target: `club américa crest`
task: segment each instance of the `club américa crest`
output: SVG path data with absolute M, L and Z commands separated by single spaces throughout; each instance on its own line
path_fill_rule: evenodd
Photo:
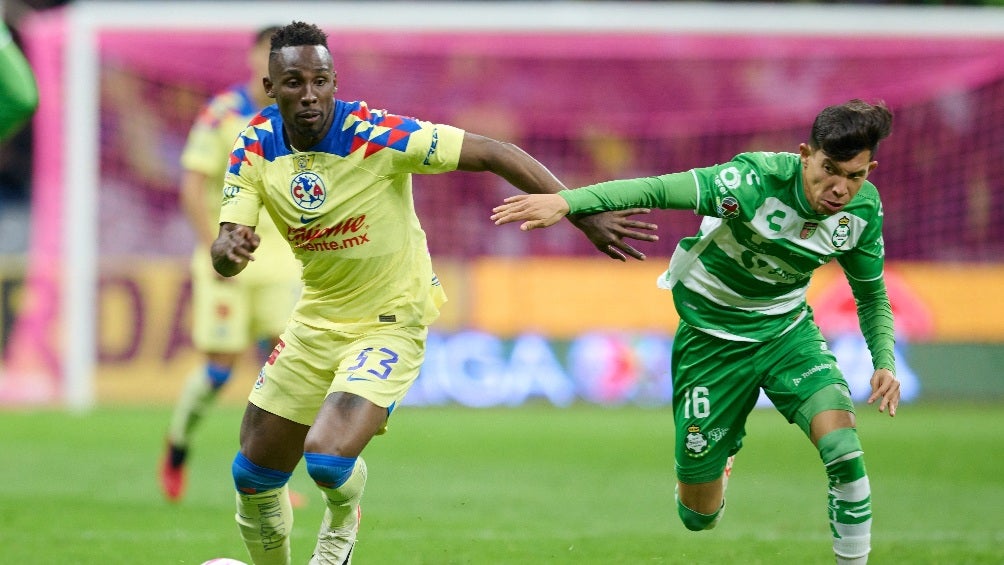
M 311 171 L 303 171 L 293 177 L 290 187 L 290 192 L 294 202 L 301 208 L 305 210 L 314 210 L 320 207 L 326 199 L 326 189 L 320 176 Z

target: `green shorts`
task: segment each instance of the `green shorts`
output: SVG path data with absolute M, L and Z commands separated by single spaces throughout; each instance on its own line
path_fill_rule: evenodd
M 746 419 L 756 404 L 761 388 L 789 423 L 796 423 L 807 432 L 810 420 L 819 412 L 832 409 L 854 410 L 846 382 L 825 340 L 810 317 L 806 317 L 802 322 L 785 334 L 767 342 L 745 342 L 724 340 L 695 329 L 681 321 L 674 340 L 672 361 L 674 418 L 676 429 L 676 470 L 678 479 L 685 483 L 701 483 L 716 480 L 723 471 L 726 459 L 740 449 L 745 432 Z M 808 404 L 810 397 L 822 391 L 821 395 Z
M 379 406 L 390 409 L 403 398 L 418 375 L 424 358 L 427 327 L 389 327 L 362 334 L 348 334 L 328 329 L 315 328 L 291 321 L 280 337 L 280 341 L 261 370 L 248 400 L 259 408 L 307 426 L 312 424 L 325 398 L 333 392 L 348 392 L 362 397 Z

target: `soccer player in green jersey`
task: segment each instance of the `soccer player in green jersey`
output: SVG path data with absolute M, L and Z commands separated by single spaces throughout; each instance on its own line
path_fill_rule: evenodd
M 237 523 L 254 564 L 289 564 L 292 515 L 286 482 L 300 459 L 324 496 L 326 509 L 311 563 L 348 563 L 352 556 L 367 468 L 360 454 L 374 436 L 384 431 L 389 416 L 417 376 L 424 356 L 428 325 L 434 321 L 446 296 L 433 270 L 425 236 L 413 207 L 412 174 L 454 171 L 490 171 L 527 193 L 554 193 L 565 188 L 543 165 L 517 147 L 442 124 L 435 124 L 370 108 L 365 103 L 335 100 L 336 76 L 325 33 L 314 25 L 294 21 L 273 35 L 265 90 L 277 102 L 253 118 L 234 146 L 224 183 L 219 235 L 210 248 L 214 266 L 224 276 L 236 275 L 252 261 L 260 238 L 254 230 L 263 207 L 302 263 L 303 293 L 273 353 L 265 363 L 250 394 L 241 429 L 240 448 L 231 468 L 237 493 Z M 652 240 L 654 226 L 629 219 L 638 209 L 580 217 L 574 221 L 599 249 L 616 258 L 643 256 L 622 239 Z
M 551 195 L 521 195 L 508 198 L 491 215 L 496 224 L 520 222 L 523 230 L 547 227 L 569 214 L 638 207 L 693 210 L 704 217 L 697 235 L 681 240 L 658 286 L 670 289 L 681 320 L 673 344 L 672 372 L 676 444 L 677 502 L 680 518 L 689 530 L 711 530 L 721 518 L 725 507 L 724 493 L 733 457 L 742 445 L 745 422 L 762 389 L 787 420 L 798 425 L 817 448 L 829 479 L 828 510 L 837 563 L 865 563 L 870 549 L 871 506 L 869 485 L 848 387 L 813 318 L 805 297 L 812 271 L 834 259 L 841 265 L 855 297 L 860 325 L 873 360 L 869 405 L 879 399 L 878 409 L 894 417 L 901 393 L 895 375 L 893 318 L 883 279 L 882 208 L 878 191 L 866 178 L 876 168 L 875 153 L 879 142 L 891 133 L 892 113 L 883 105 L 854 100 L 822 110 L 814 121 L 808 142 L 800 145 L 798 153 L 744 153 L 723 164 L 647 178 L 616 180 Z
M 39 102 L 37 84 L 33 73 L 22 52 L 14 42 L 9 30 L 4 23 L 0 20 L 0 143 L 18 132 L 36 110 Z
M 261 80 L 266 75 L 271 36 L 279 27 L 271 26 L 257 31 L 247 53 L 248 79 L 215 95 L 206 105 L 191 128 L 182 155 L 181 203 L 197 239 L 192 256 L 192 342 L 204 360 L 187 377 L 167 430 L 166 449 L 160 468 L 160 481 L 165 497 L 170 501 L 178 501 L 184 493 L 186 479 L 185 470 L 191 441 L 198 424 L 230 377 L 237 362 L 253 345 L 261 345 L 262 360 L 272 350 L 294 306 L 300 291 L 299 264 L 266 213 L 261 214 L 256 232 L 261 238 L 256 262 L 232 280 L 219 276 L 212 267 L 208 251 L 217 234 L 220 203 L 220 191 L 234 141 L 256 114 L 272 101 L 265 95 Z

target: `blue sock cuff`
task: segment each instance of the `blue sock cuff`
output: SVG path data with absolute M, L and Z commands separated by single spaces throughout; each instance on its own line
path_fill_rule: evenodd
M 236 490 L 246 494 L 252 494 L 263 491 L 281 488 L 287 483 L 292 474 L 259 466 L 247 459 L 242 453 L 238 452 L 232 464 L 232 472 Z
M 224 385 L 231 376 L 232 368 L 216 364 L 210 363 L 206 367 L 206 374 L 213 389 L 218 389 Z
M 351 475 L 357 459 L 356 457 L 346 457 L 309 452 L 305 452 L 304 456 L 308 473 L 318 485 L 327 488 L 337 488 L 343 485 Z

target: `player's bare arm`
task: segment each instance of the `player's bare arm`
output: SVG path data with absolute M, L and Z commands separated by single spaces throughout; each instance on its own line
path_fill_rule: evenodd
M 881 413 L 887 410 L 890 417 L 894 417 L 900 400 L 900 383 L 893 373 L 888 369 L 878 369 L 874 372 L 870 382 L 872 391 L 867 401 L 868 404 L 873 404 L 875 400 L 881 399 L 878 409 Z
M 490 171 L 505 179 L 512 185 L 529 194 L 554 194 L 565 187 L 546 167 L 514 144 L 503 142 L 468 132 L 465 137 L 458 165 L 458 170 L 471 171 Z M 642 241 L 655 241 L 658 236 L 636 230 L 656 230 L 655 224 L 631 220 L 630 216 L 641 213 L 648 213 L 648 209 L 631 209 L 617 212 L 605 212 L 589 216 L 569 217 L 570 221 L 587 236 L 597 249 L 614 259 L 624 261 L 627 255 L 642 261 L 646 256 L 626 242 L 625 237 Z
M 248 262 L 254 260 L 253 252 L 257 249 L 261 239 L 255 232 L 253 227 L 226 222 L 220 224 L 220 231 L 218 237 L 212 244 L 210 253 L 215 270 L 221 275 L 227 277 L 233 276 L 239 273 L 247 266 Z

